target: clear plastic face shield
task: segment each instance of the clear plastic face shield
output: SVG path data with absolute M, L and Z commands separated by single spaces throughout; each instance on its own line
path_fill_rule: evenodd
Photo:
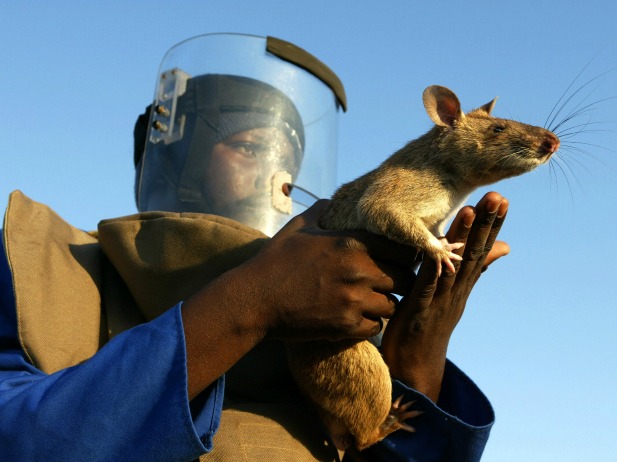
M 196 37 L 180 43 L 169 50 L 162 61 L 146 134 L 145 148 L 138 164 L 136 189 L 138 210 L 143 211 L 157 210 L 208 213 L 228 217 L 272 235 L 292 217 L 306 209 L 314 200 L 311 196 L 326 197 L 332 194 L 335 185 L 338 108 L 345 106 L 345 95 L 339 80 L 329 69 L 303 50 L 277 39 L 235 34 L 211 34 Z

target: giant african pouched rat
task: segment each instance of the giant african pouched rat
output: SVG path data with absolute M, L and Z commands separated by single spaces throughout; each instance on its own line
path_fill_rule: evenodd
M 476 188 L 527 172 L 546 162 L 559 147 L 560 141 L 552 132 L 542 128 L 491 116 L 496 99 L 466 114 L 462 112 L 459 100 L 451 90 L 441 86 L 429 86 L 423 93 L 424 106 L 435 126 L 424 135 L 410 142 L 383 162 L 379 167 L 340 187 L 335 193 L 321 224 L 326 229 L 349 230 L 366 230 L 418 248 L 435 260 L 440 274 L 442 264 L 450 271 L 455 271 L 453 261 L 462 259 L 452 251 L 462 247 L 460 243 L 448 243 L 442 234 L 448 220 Z M 411 403 L 392 402 L 392 386 L 388 368 L 377 348 L 368 341 L 346 340 L 338 342 L 318 341 L 287 344 L 290 367 L 298 384 L 319 408 L 337 446 L 342 449 L 352 441 L 360 449 L 370 446 L 399 428 L 414 430 L 403 421 L 419 413 L 409 409 Z

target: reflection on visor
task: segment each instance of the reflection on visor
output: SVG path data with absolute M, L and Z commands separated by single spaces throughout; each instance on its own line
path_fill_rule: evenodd
M 287 136 L 279 129 L 269 128 L 271 129 L 259 129 L 243 131 L 221 141 L 221 143 L 238 154 L 254 159 L 263 165 L 270 165 L 282 167 L 285 170 L 292 172 L 298 169 L 295 153 L 296 147 L 292 145 Z
M 321 198 L 308 190 L 291 182 L 291 174 L 280 170 L 271 177 L 271 189 L 263 190 L 261 194 L 257 194 L 241 199 L 234 203 L 232 208 L 226 211 L 227 216 L 231 216 L 236 220 L 258 229 L 271 236 L 286 223 L 295 213 L 299 213 L 307 209 Z
M 304 211 L 315 199 L 306 189 L 325 197 L 332 193 L 336 172 L 336 120 L 341 101 L 338 91 L 335 96 L 328 80 L 311 71 L 312 67 L 297 66 L 297 60 L 282 58 L 268 49 L 269 41 L 262 37 L 214 34 L 200 37 L 179 44 L 167 53 L 161 64 L 142 155 L 135 157 L 141 159 L 136 191 L 139 211 L 165 210 L 214 214 L 233 219 L 272 235 L 293 216 Z
M 236 219 L 237 204 L 244 204 L 254 197 L 258 200 L 261 195 L 270 201 L 273 195 L 272 182 L 278 172 L 285 172 L 288 177 L 281 181 L 289 182 L 297 168 L 295 161 L 294 149 L 283 132 L 277 128 L 258 128 L 237 133 L 214 145 L 210 154 L 206 156 L 209 160 L 204 166 L 205 171 L 201 178 L 202 196 L 207 199 L 212 213 L 225 213 L 228 217 Z M 280 212 L 291 213 L 291 207 L 277 207 Z

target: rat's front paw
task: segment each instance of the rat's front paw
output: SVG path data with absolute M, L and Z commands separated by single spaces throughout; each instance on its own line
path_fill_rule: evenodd
M 454 273 L 455 269 L 453 261 L 461 261 L 462 257 L 454 253 L 453 250 L 457 250 L 464 246 L 464 243 L 449 243 L 445 237 L 439 238 L 440 239 L 435 238 L 432 248 L 424 249 L 427 253 L 436 263 L 438 276 L 441 276 L 442 270 L 442 262 L 450 272 Z

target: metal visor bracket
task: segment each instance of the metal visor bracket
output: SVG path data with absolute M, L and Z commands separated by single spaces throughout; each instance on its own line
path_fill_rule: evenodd
M 162 141 L 167 145 L 176 141 L 182 138 L 184 129 L 185 115 L 177 115 L 177 105 L 178 99 L 186 90 L 186 86 L 190 75 L 178 68 L 174 68 L 161 74 L 152 113 L 152 128 L 150 131 L 150 142 L 155 144 Z

